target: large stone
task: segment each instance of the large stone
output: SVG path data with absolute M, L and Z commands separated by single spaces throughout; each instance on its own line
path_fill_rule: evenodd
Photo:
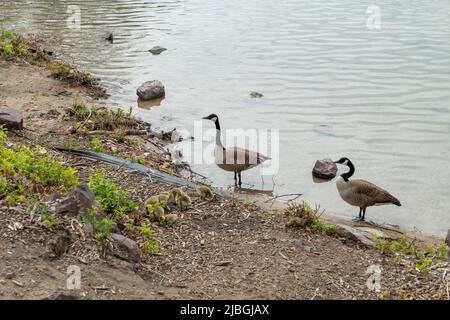
M 164 96 L 165 94 L 165 88 L 163 84 L 158 80 L 152 80 L 154 81 L 149 81 L 145 82 L 138 88 L 136 92 L 140 99 L 145 100 L 150 100 L 159 98 Z
M 346 225 L 340 224 L 337 225 L 336 233 L 340 236 L 360 243 L 367 247 L 371 247 L 370 248 L 375 246 L 375 242 L 372 236 L 367 232 L 355 229 L 355 228 Z
M 55 213 L 61 215 L 76 216 L 80 213 L 87 213 L 89 209 L 94 208 L 96 204 L 95 197 L 92 191 L 86 186 L 79 186 L 74 190 L 65 195 L 61 200 L 56 203 L 55 209 Z
M 24 129 L 23 128 L 23 117 L 21 111 L 11 108 L 0 108 L 0 125 L 4 125 L 7 129 L 20 130 Z
M 166 48 L 158 46 L 155 46 L 148 51 L 150 52 L 154 55 L 158 55 L 163 52 L 167 50 Z
M 332 179 L 336 176 L 337 172 L 337 165 L 330 159 L 325 159 L 321 160 L 317 160 L 314 167 L 312 171 L 314 176 L 318 178 L 325 179 Z
M 108 253 L 119 258 L 127 261 L 131 263 L 139 263 L 140 259 L 141 252 L 138 245 L 135 241 L 124 236 L 120 234 L 114 233 L 107 239 L 106 249 Z

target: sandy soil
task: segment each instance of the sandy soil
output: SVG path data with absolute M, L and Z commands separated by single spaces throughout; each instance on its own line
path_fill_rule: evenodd
M 381 297 L 431 299 L 448 299 L 448 282 L 442 268 L 418 275 L 411 261 L 403 260 L 399 263 L 373 249 L 367 249 L 351 241 L 332 235 L 304 230 L 285 228 L 283 217 L 273 215 L 269 208 L 244 202 L 234 196 L 218 201 L 196 200 L 187 211 L 179 211 L 180 218 L 173 226 L 167 227 L 155 225 L 156 237 L 167 254 L 153 255 L 143 254 L 141 263 L 137 266 L 110 256 L 101 255 L 94 240 L 84 237 L 77 227 L 76 221 L 65 220 L 62 230 L 50 232 L 39 227 L 24 207 L 10 208 L 0 205 L 0 299 L 36 299 L 53 298 L 65 290 L 68 265 L 77 265 L 81 268 L 82 282 L 80 297 L 88 299 L 328 299 L 377 299 Z M 141 175 L 116 167 L 112 167 L 52 151 L 50 147 L 71 139 L 77 140 L 80 147 L 89 145 L 87 138 L 67 132 L 71 123 L 64 120 L 64 109 L 70 106 L 75 96 L 81 96 L 87 101 L 101 105 L 102 101 L 93 101 L 82 88 L 72 88 L 50 77 L 46 69 L 33 66 L 12 65 L 0 69 L 0 105 L 21 109 L 24 113 L 25 136 L 10 135 L 11 141 L 31 145 L 42 144 L 50 153 L 63 158 L 66 163 L 77 167 L 80 178 L 85 180 L 92 168 L 105 167 L 118 183 L 130 190 L 134 197 L 141 203 L 150 196 L 173 187 L 160 183 L 152 183 Z M 102 135 L 108 153 L 120 150 L 123 154 L 136 155 L 147 152 L 146 165 L 152 168 L 161 169 L 170 166 L 170 160 L 143 137 L 126 137 L 140 141 L 139 145 L 120 144 Z M 381 294 L 368 289 L 366 283 L 370 275 L 365 273 L 370 265 L 379 265 L 381 269 Z M 68 252 L 55 256 L 55 243 L 65 236 L 68 231 L 71 239 Z

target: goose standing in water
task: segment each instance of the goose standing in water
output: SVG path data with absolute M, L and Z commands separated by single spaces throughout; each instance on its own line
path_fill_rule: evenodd
M 226 171 L 234 172 L 235 185 L 241 187 L 242 183 L 241 178 L 241 172 L 257 166 L 270 158 L 257 152 L 237 147 L 232 147 L 226 148 L 222 145 L 221 138 L 221 130 L 219 120 L 217 114 L 212 114 L 202 119 L 210 120 L 215 123 L 216 129 L 216 137 L 214 153 L 215 162 L 218 167 Z M 239 181 L 236 179 L 238 175 Z
M 349 167 L 350 171 L 341 175 L 336 182 L 337 188 L 342 199 L 352 206 L 356 206 L 360 208 L 359 215 L 359 219 L 363 221 L 365 220 L 365 214 L 367 207 L 380 205 L 391 204 L 401 206 L 400 201 L 385 190 L 367 181 L 359 179 L 349 180 L 349 178 L 355 173 L 355 169 L 351 161 L 347 158 L 344 157 L 334 163 L 345 165 Z

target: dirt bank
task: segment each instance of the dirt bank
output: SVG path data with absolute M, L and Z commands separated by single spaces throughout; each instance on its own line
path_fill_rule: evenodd
M 218 201 L 195 199 L 187 210 L 173 210 L 179 217 L 175 224 L 168 226 L 152 223 L 161 252 L 154 254 L 143 253 L 140 264 L 135 265 L 108 255 L 102 255 L 95 240 L 83 234 L 73 219 L 63 219 L 64 229 L 49 231 L 39 225 L 25 205 L 7 206 L 3 201 L 0 205 L 0 299 L 39 299 L 53 297 L 65 289 L 67 277 L 66 272 L 69 264 L 81 267 L 81 297 L 91 299 L 325 299 L 375 299 L 384 298 L 407 299 L 448 299 L 448 281 L 445 276 L 447 268 L 432 267 L 426 272 L 415 271 L 414 261 L 395 258 L 336 235 L 306 229 L 286 228 L 283 215 L 277 214 L 271 208 L 255 205 L 232 196 Z M 141 205 L 137 215 L 141 215 L 144 210 L 142 204 L 149 196 L 169 190 L 174 186 L 149 181 L 146 177 L 122 167 L 110 166 L 55 151 L 50 147 L 67 144 L 80 148 L 91 148 L 94 136 L 100 140 L 104 152 L 134 158 L 145 154 L 142 163 L 153 169 L 178 172 L 165 153 L 154 145 L 161 142 L 147 136 L 127 135 L 120 143 L 109 134 L 90 134 L 73 131 L 76 121 L 67 118 L 66 109 L 72 105 L 75 98 L 101 106 L 106 103 L 93 100 L 84 87 L 74 87 L 52 78 L 47 67 L 10 64 L 0 69 L 0 106 L 20 109 L 24 113 L 24 134 L 9 133 L 9 142 L 30 146 L 41 145 L 49 155 L 62 158 L 65 165 L 75 167 L 82 182 L 86 182 L 92 171 L 102 168 Z M 371 264 L 381 267 L 381 292 L 369 290 L 366 283 L 370 275 L 366 273 Z M 60 239 L 62 230 L 70 230 L 72 239 L 66 252 L 55 256 L 54 251 L 55 240 Z

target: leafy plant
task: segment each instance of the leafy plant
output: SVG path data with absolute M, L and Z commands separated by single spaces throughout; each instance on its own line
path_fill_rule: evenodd
M 45 228 L 50 231 L 52 231 L 57 227 L 59 223 L 59 219 L 58 218 L 55 214 L 51 213 L 49 206 L 45 203 L 37 203 L 35 200 L 35 210 L 36 212 L 39 216 L 39 224 Z
M 30 182 L 32 188 L 40 186 L 45 187 L 54 186 L 60 189 L 66 189 L 75 187 L 78 183 L 77 171 L 73 168 L 64 166 L 58 159 L 54 159 L 48 155 L 39 147 L 32 148 L 25 146 L 21 146 L 15 145 L 10 148 L 0 145 L 0 175 L 10 180 L 16 189 L 21 189 L 19 185 L 23 184 L 12 180 L 20 181 L 24 178 Z
M 6 142 L 7 136 L 7 129 L 3 126 L 5 125 L 0 125 L 0 144 L 4 144 Z
M 131 200 L 127 192 L 121 187 L 111 180 L 107 178 L 104 171 L 96 171 L 90 175 L 88 184 L 105 213 L 112 216 L 117 219 L 119 218 L 125 213 L 137 210 L 139 206 L 137 202 Z
M 101 139 L 97 138 L 93 138 L 90 143 L 93 150 L 97 152 L 104 152 L 103 144 L 102 143 Z
M 104 217 L 98 218 L 98 211 L 92 208 L 88 210 L 87 215 L 86 213 L 81 216 L 81 220 L 92 225 L 93 230 L 94 234 L 94 238 L 99 241 L 108 238 L 112 233 L 117 223 L 112 219 L 108 217 Z
M 140 234 L 145 238 L 145 241 L 143 245 L 143 250 L 148 253 L 152 254 L 156 254 L 159 253 L 159 245 L 157 240 L 154 236 L 155 231 L 151 229 L 147 226 L 145 225 L 141 225 L 139 229 Z

